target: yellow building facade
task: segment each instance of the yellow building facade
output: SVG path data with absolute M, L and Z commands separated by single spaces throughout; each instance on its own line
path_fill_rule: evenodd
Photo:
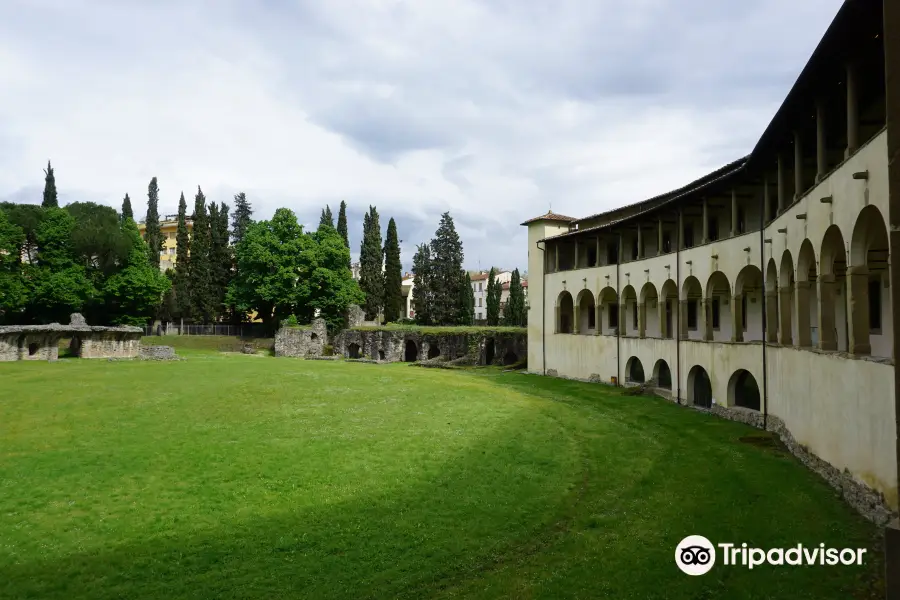
M 168 269 L 175 267 L 177 254 L 177 215 L 166 215 L 164 219 L 160 220 L 160 228 L 163 238 L 163 248 L 160 252 L 160 270 L 164 272 Z M 142 221 L 138 225 L 139 230 L 142 237 L 145 235 L 146 227 L 146 223 Z M 189 237 L 191 234 L 193 225 L 192 219 L 188 217 L 186 221 Z

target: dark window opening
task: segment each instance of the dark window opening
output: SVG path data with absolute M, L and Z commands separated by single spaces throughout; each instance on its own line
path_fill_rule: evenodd
M 618 264 L 618 244 L 614 242 L 607 245 L 607 264 Z
M 714 216 L 710 216 L 708 220 L 708 227 L 709 241 L 718 241 L 719 237 L 718 219 Z
M 609 304 L 608 315 L 608 327 L 613 328 L 618 328 L 618 320 L 619 308 L 618 304 Z
M 587 259 L 588 261 L 587 266 L 594 267 L 598 266 L 598 262 L 597 249 L 595 245 L 590 245 L 587 250 Z
M 663 252 L 667 253 L 671 252 L 671 234 L 667 232 L 664 232 L 663 237 Z
M 429 359 L 437 358 L 440 354 L 440 350 L 438 344 L 429 344 L 428 354 L 427 355 Z
M 632 258 L 633 260 L 637 260 L 639 256 L 639 250 L 638 243 L 637 239 L 634 239 L 632 243 Z
M 570 320 L 570 315 L 565 313 L 560 315 L 560 328 L 559 333 L 572 333 L 571 325 Z
M 29 356 L 33 356 L 36 355 L 39 349 L 39 344 L 35 343 L 30 343 L 28 346 L 28 352 Z
M 718 297 L 714 297 L 711 304 L 712 320 L 713 329 L 719 329 L 720 325 L 720 300 Z
M 743 208 L 738 207 L 737 212 L 737 233 L 742 235 L 745 231 L 746 224 L 745 223 L 745 213 Z
M 693 229 L 691 225 L 685 225 L 684 230 L 684 248 L 690 248 L 694 246 L 694 240 Z
M 697 329 L 697 299 L 689 299 L 687 303 L 687 323 L 688 329 L 693 330 Z
M 588 321 L 588 329 L 596 329 L 596 312 L 593 306 L 591 306 L 587 309 L 588 315 L 587 319 Z
M 385 354 L 384 350 L 378 350 L 379 361 L 380 360 L 384 360 L 385 358 Z
M 880 332 L 882 328 L 882 309 L 881 286 L 880 278 L 872 279 L 868 282 L 868 298 L 869 312 L 870 330 Z
M 637 329 L 638 327 L 638 314 L 637 305 L 638 304 L 634 303 L 630 306 L 632 306 L 632 314 L 633 328 Z
M 658 387 L 671 390 L 672 386 L 671 376 L 671 372 L 666 362 L 660 360 L 658 368 L 658 379 L 657 383 Z
M 351 359 L 360 359 L 360 351 L 361 349 L 359 345 L 355 343 L 351 343 L 348 347 L 348 357 Z

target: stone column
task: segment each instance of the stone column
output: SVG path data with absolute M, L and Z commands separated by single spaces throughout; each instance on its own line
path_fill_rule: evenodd
M 850 354 L 859 355 L 871 355 L 870 334 L 870 321 L 868 297 L 869 272 L 866 265 L 848 267 L 847 274 L 848 286 L 847 311 L 849 323 L 849 335 L 848 346 Z
M 637 229 L 637 258 L 641 260 L 644 256 L 642 229 L 640 224 L 638 224 Z
M 855 66 L 849 63 L 846 65 L 847 81 L 847 138 L 848 144 L 845 150 L 845 158 L 854 153 L 859 148 L 859 127 L 858 104 L 857 73 Z
M 708 341 L 713 341 L 712 309 L 712 298 L 704 298 L 701 304 L 703 321 L 702 326 L 703 336 L 703 340 Z
M 797 326 L 798 332 L 798 338 L 795 344 L 799 347 L 812 347 L 810 324 L 810 307 L 809 294 L 811 285 L 809 281 L 795 281 L 795 300 L 796 312 L 798 320 Z
M 778 298 L 778 294 L 776 290 L 767 290 L 765 294 L 766 303 L 765 307 L 766 313 L 766 341 L 772 343 L 777 343 L 778 339 L 778 311 L 777 306 Z
M 732 336 L 731 341 L 736 342 L 743 342 L 743 294 L 735 294 L 732 299 Z
M 658 238 L 657 242 L 658 250 L 657 254 L 658 256 L 663 254 L 663 223 L 661 217 L 658 221 L 658 229 L 657 238 Z
M 798 199 L 805 189 L 804 187 L 803 170 L 802 138 L 799 131 L 794 131 L 794 199 Z
M 818 279 L 819 319 L 819 349 L 824 350 L 837 350 L 837 345 L 835 326 L 835 308 L 836 286 L 835 277 L 831 274 L 820 275 Z
M 708 227 L 709 222 L 708 217 L 708 200 L 704 197 L 702 201 L 702 241 L 701 243 L 705 244 L 709 242 Z
M 827 145 L 826 147 L 825 113 L 824 102 L 820 99 L 816 105 L 817 140 L 816 147 L 817 165 L 816 184 L 824 178 L 827 168 Z
M 638 305 L 638 337 L 642 339 L 646 338 L 646 303 L 641 301 Z
M 733 237 L 738 234 L 738 206 L 736 190 L 732 189 L 731 196 L 731 236 Z
M 783 155 L 779 154 L 777 161 L 777 214 L 780 215 L 784 210 L 786 206 L 786 178 Z
M 763 201 L 764 223 L 768 223 L 772 219 L 771 212 L 771 208 L 768 175 L 764 175 L 763 182 Z
M 688 301 L 686 300 L 680 300 L 680 308 L 679 327 L 680 331 L 679 334 L 682 340 L 688 340 L 688 325 L 687 327 Z
M 790 286 L 779 287 L 780 324 L 779 322 L 779 344 L 786 346 L 792 346 L 792 317 L 791 294 L 792 290 Z

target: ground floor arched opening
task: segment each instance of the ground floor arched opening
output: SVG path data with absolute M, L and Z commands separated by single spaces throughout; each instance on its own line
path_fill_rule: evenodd
M 414 362 L 417 360 L 418 350 L 416 343 L 412 340 L 407 340 L 405 345 L 404 356 L 404 362 Z
M 385 360 L 385 354 L 384 350 L 379 349 L 378 352 L 378 359 L 381 360 Z
M 428 359 L 432 359 L 437 358 L 440 354 L 440 349 L 438 345 L 434 343 L 429 344 L 428 353 L 427 352 Z
M 712 395 L 711 382 L 708 374 L 703 367 L 696 365 L 690 371 L 688 377 L 688 401 L 695 406 L 706 408 L 711 408 L 712 404 Z
M 671 390 L 672 388 L 671 372 L 669 367 L 665 360 L 660 359 L 656 363 L 654 367 L 653 379 L 657 382 L 656 385 L 660 388 Z
M 352 359 L 360 359 L 360 351 L 361 349 L 359 345 L 355 343 L 351 343 L 348 347 L 348 357 Z
M 758 385 L 753 375 L 748 370 L 740 369 L 733 374 L 729 382 L 728 390 L 729 396 L 729 404 L 732 405 L 759 411 L 761 406 L 760 393 Z
M 643 367 L 641 361 L 636 357 L 631 357 L 626 364 L 627 381 L 635 383 L 645 383 L 645 377 Z
M 493 338 L 489 338 L 486 342 L 485 347 L 485 364 L 489 365 L 493 363 L 495 351 L 495 344 Z

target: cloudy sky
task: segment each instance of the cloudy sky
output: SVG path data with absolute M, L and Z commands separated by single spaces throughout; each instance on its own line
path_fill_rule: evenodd
M 315 226 L 322 205 L 349 202 L 353 254 L 358 254 L 362 211 L 376 204 L 385 227 L 390 216 L 396 217 L 408 269 L 415 244 L 431 238 L 441 213 L 450 210 L 463 240 L 467 267 L 526 266 L 526 240 L 521 221 L 547 211 L 582 216 L 637 201 L 679 186 L 750 151 L 841 5 L 841 0 L 628 0 L 417 0 L 0 0 L 0 200 L 40 203 L 45 162 L 52 158 L 62 203 L 87 200 L 119 206 L 126 191 L 132 196 L 136 215 L 144 217 L 148 179 L 159 177 L 162 212 L 175 212 L 180 191 L 191 198 L 200 184 L 209 200 L 230 202 L 237 191 L 246 191 L 258 218 L 268 218 L 278 206 L 294 209 L 302 223 Z

